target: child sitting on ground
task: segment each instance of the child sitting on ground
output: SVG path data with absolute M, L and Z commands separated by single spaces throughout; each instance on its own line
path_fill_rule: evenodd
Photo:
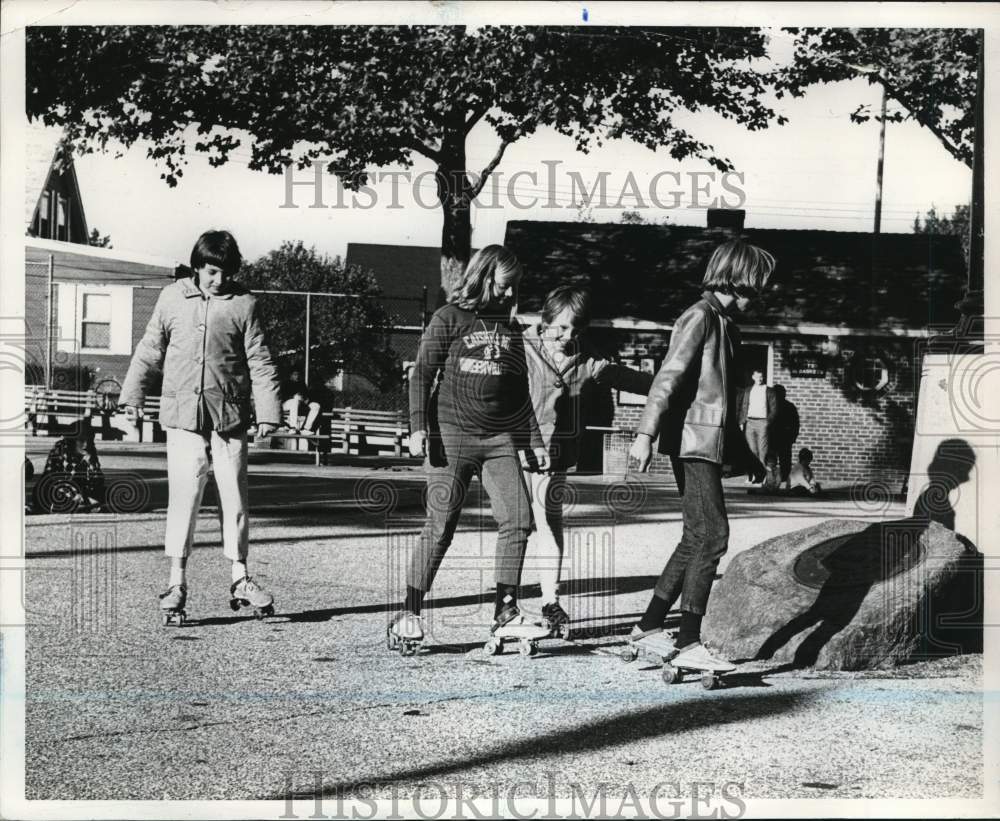
M 93 432 L 88 429 L 80 428 L 79 430 L 61 437 L 49 451 L 42 475 L 35 484 L 32 495 L 32 509 L 38 513 L 54 513 L 99 512 L 104 504 L 104 478 L 94 442 Z
M 798 463 L 792 467 L 789 477 L 789 490 L 793 493 L 801 495 L 807 494 L 816 495 L 821 492 L 821 486 L 815 479 L 811 464 L 813 457 L 812 450 L 803 447 L 798 454 Z

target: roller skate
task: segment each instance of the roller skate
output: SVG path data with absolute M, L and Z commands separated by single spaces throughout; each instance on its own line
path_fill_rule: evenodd
M 621 659 L 628 663 L 636 660 L 640 655 L 645 656 L 661 664 L 667 663 L 677 652 L 674 641 L 668 632 L 662 628 L 656 628 L 645 631 L 640 630 L 639 626 L 635 625 L 627 638 L 627 643 L 621 652 Z
M 248 575 L 239 581 L 233 583 L 230 589 L 230 606 L 233 611 L 237 611 L 242 607 L 253 607 L 254 617 L 258 619 L 274 615 L 273 596 L 265 590 Z
M 414 656 L 421 646 L 425 635 L 421 617 L 409 611 L 403 611 L 396 616 L 387 628 L 387 646 L 389 650 L 398 650 L 401 656 Z
M 166 626 L 170 625 L 183 626 L 186 616 L 185 608 L 186 600 L 186 584 L 171 585 L 166 592 L 159 594 L 162 625 Z
M 664 666 L 662 675 L 665 683 L 672 684 L 682 680 L 684 672 L 695 672 L 701 674 L 701 685 L 709 691 L 720 686 L 723 675 L 736 669 L 735 665 L 716 656 L 698 641 L 684 647 L 671 659 Z
M 491 628 L 491 636 L 484 645 L 484 652 L 489 656 L 502 654 L 504 642 L 517 641 L 519 652 L 524 656 L 531 656 L 537 654 L 537 642 L 541 639 L 549 637 L 551 633 L 549 628 L 525 618 L 514 603 L 506 603 L 495 619 Z
M 569 616 L 558 602 L 552 602 L 542 605 L 542 621 L 544 626 L 548 627 L 551 637 L 556 637 L 568 640 L 570 635 Z

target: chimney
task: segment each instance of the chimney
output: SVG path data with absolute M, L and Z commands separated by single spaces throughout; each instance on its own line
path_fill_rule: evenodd
M 746 211 L 742 209 L 729 209 L 709 208 L 707 211 L 707 228 L 721 228 L 738 232 L 743 230 Z

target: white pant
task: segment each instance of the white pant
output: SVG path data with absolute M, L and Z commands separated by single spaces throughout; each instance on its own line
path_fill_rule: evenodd
M 558 471 L 549 473 L 524 472 L 531 499 L 531 505 L 535 528 L 529 537 L 526 561 L 537 573 L 542 593 L 542 604 L 557 601 L 564 545 L 562 517 L 566 478 L 566 473 Z
M 225 556 L 232 561 L 245 561 L 248 553 L 249 533 L 248 510 L 247 443 L 245 434 L 221 435 L 215 431 L 205 434 L 167 427 L 167 464 L 169 496 L 166 526 L 165 549 L 167 557 L 184 558 L 189 555 L 209 468 L 213 466 L 219 501 L 219 514 Z
M 298 430 L 313 431 L 321 410 L 321 405 L 317 402 L 300 403 L 295 397 L 285 401 L 282 406 L 286 424 Z M 308 414 L 303 418 L 302 411 L 302 405 L 308 405 Z

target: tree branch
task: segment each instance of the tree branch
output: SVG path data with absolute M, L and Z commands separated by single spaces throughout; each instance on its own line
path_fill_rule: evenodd
M 415 136 L 407 140 L 408 147 L 420 154 L 430 159 L 436 163 L 440 163 L 441 159 L 440 149 L 434 149 L 419 140 Z
M 913 119 L 933 133 L 954 158 L 971 168 L 971 162 L 964 158 L 960 148 L 941 130 L 940 126 L 931 119 L 922 117 L 916 108 L 910 106 L 901 91 L 888 81 L 878 72 L 873 72 L 871 76 L 875 78 L 883 87 L 886 94 L 899 103 L 906 107 Z
M 503 140 L 495 155 L 488 165 L 484 168 L 479 180 L 472 188 L 470 194 L 470 199 L 477 197 L 485 185 L 486 181 L 491 173 L 500 163 L 507 147 L 513 141 Z
M 468 133 L 482 117 L 486 114 L 489 109 L 489 105 L 473 111 L 469 118 L 465 121 L 464 126 L 465 133 Z

